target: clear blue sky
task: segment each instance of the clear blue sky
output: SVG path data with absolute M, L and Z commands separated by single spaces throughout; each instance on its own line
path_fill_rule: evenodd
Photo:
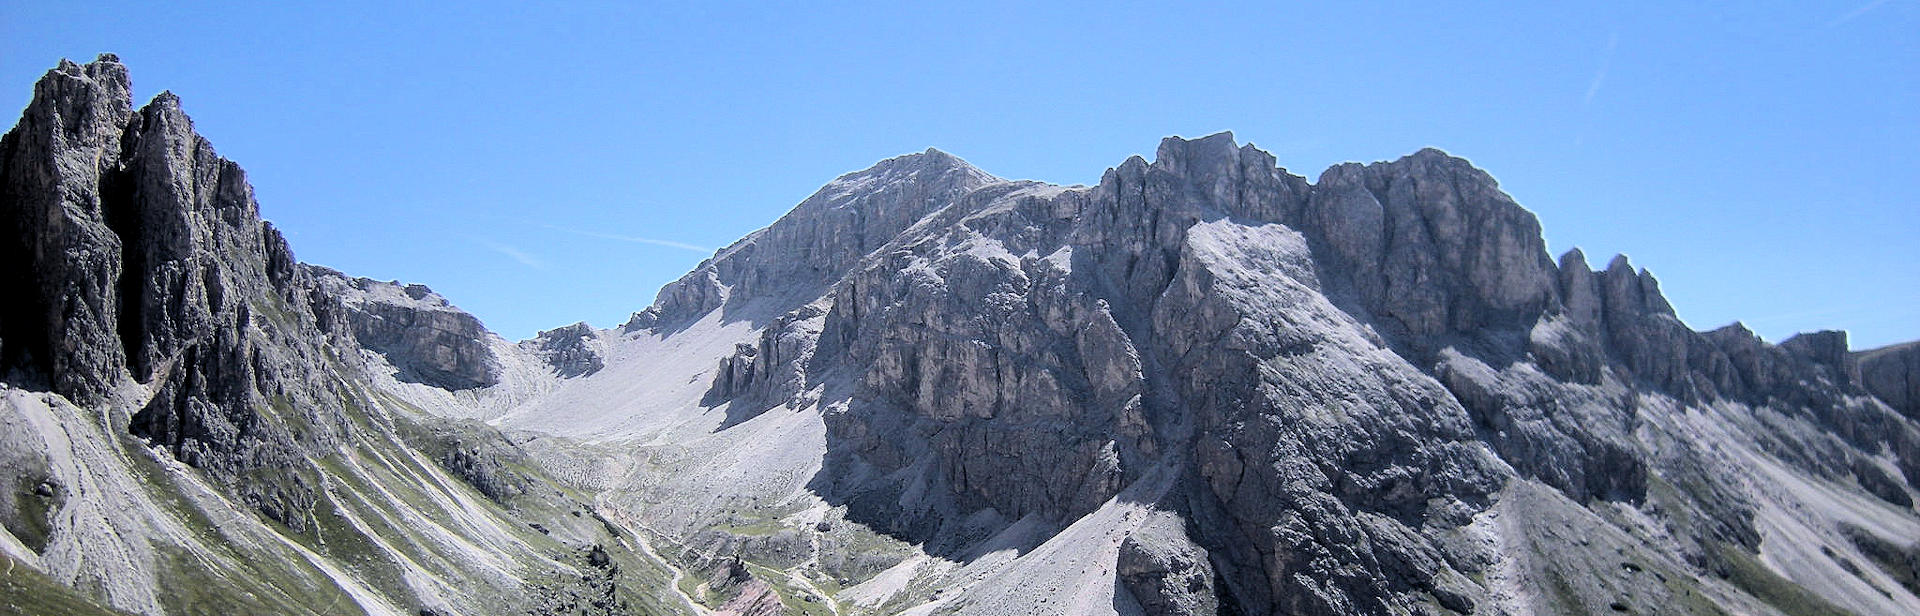
M 982 2 L 935 10 L 898 2 L 801 7 L 592 5 L 565 9 L 509 3 L 342 2 L 295 10 L 254 2 L 161 9 L 159 3 L 13 2 L 0 9 L 0 94 L 11 115 L 28 101 L 31 83 L 58 60 L 115 51 L 131 67 L 138 102 L 171 88 L 219 151 L 247 168 L 266 215 L 287 231 L 300 258 L 369 277 L 426 282 L 512 339 L 579 320 L 613 326 L 715 248 L 768 223 L 831 178 L 889 156 L 938 146 L 1000 176 L 1088 184 L 1132 153 L 1151 154 L 1160 137 L 1231 130 L 1311 179 L 1332 162 L 1391 159 L 1431 144 L 1475 161 L 1542 219 L 1553 252 L 1581 245 L 1599 267 L 1620 251 L 1659 275 L 1681 316 L 1698 329 L 1742 319 L 1775 342 L 1800 329 L 1848 328 L 1861 348 L 1920 336 L 1920 0 L 1844 0 L 1836 2 L 1606 2 L 1585 6 L 1450 8 L 1424 2 L 1329 8 L 1104 2 L 1051 8 Z

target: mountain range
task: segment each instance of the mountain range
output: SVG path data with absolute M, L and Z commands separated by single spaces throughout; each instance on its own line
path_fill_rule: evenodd
M 1843 331 L 1807 332 L 1773 345 L 1739 324 L 1702 332 L 1682 324 L 1651 273 L 1616 255 L 1597 271 L 1578 249 L 1550 257 L 1538 221 L 1469 161 L 1429 148 L 1390 162 L 1339 164 L 1308 180 L 1229 134 L 1162 140 L 1152 161 L 1128 157 L 1090 187 L 1003 180 L 934 148 L 836 178 L 775 222 L 719 250 L 616 328 L 576 323 L 510 342 L 424 285 L 372 280 L 298 261 L 282 234 L 262 219 L 244 170 L 216 154 L 169 92 L 135 109 L 126 66 L 109 55 L 49 70 L 0 148 L 0 377 L 1 614 L 1219 614 L 1920 614 L 1920 343 L 1852 351 Z

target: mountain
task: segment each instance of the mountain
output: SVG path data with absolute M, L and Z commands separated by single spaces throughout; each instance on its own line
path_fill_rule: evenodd
M 1 423 L 0 538 L 11 571 L 0 613 L 296 614 L 621 613 L 658 603 L 669 574 L 637 549 L 631 534 L 596 516 L 586 496 L 556 487 L 495 429 L 430 417 L 379 390 L 361 358 L 361 345 L 392 350 L 384 329 L 364 327 L 368 303 L 332 287 L 338 276 L 297 264 L 281 234 L 261 220 L 244 173 L 195 133 L 177 98 L 167 92 L 135 111 L 125 67 L 109 54 L 86 66 L 64 61 L 41 80 L 18 125 L 0 141 L 1 224 L 8 300 L 0 310 Z M 455 351 L 485 344 L 477 320 L 456 311 L 415 310 L 472 330 L 446 329 Z M 456 358 L 407 366 L 423 378 L 459 385 L 464 365 Z M 440 338 L 404 348 L 438 360 Z M 441 327 L 443 322 L 424 316 L 396 327 Z
M 13 568 L 0 603 L 19 613 L 197 613 L 234 608 L 277 613 L 1155 614 L 1920 614 L 1920 428 L 1914 343 L 1853 353 L 1843 332 L 1811 332 L 1771 345 L 1738 324 L 1700 333 L 1679 322 L 1652 274 L 1617 256 L 1595 271 L 1578 250 L 1551 259 L 1536 219 L 1469 162 L 1431 148 L 1391 162 L 1337 165 L 1310 181 L 1228 134 L 1163 140 L 1152 161 L 1130 157 L 1089 187 L 1002 180 L 938 149 L 894 158 L 835 179 L 774 223 L 715 253 L 618 328 L 569 325 L 509 343 L 423 285 L 374 281 L 299 262 L 259 213 L 240 168 L 215 155 L 168 93 L 134 112 L 124 66 L 109 56 L 51 70 L 0 151 L 7 287 L 21 291 L 0 313 L 0 354 L 6 374 L 0 544 Z

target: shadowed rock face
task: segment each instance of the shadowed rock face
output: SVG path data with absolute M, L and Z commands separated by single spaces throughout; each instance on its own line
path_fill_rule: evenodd
M 1851 358 L 1865 388 L 1910 418 L 1920 419 L 1920 343 L 1905 343 L 1857 353 Z
M 195 133 L 177 98 L 165 91 L 137 112 L 131 111 L 127 73 L 109 54 L 83 67 L 66 61 L 43 77 L 19 125 L 0 142 L 0 187 L 4 187 L 3 228 L 12 235 L 0 266 L 25 301 L 9 302 L 0 325 L 0 341 L 8 371 L 78 401 L 104 402 L 125 379 L 151 384 L 157 393 L 134 415 L 129 431 L 168 449 L 178 458 L 236 484 L 242 495 L 272 517 L 299 529 L 315 495 L 299 476 L 248 474 L 249 469 L 282 467 L 335 444 L 345 429 L 341 395 L 322 344 L 345 335 L 330 319 L 339 309 L 296 264 L 283 236 L 262 220 L 243 172 Z
M 495 383 L 497 338 L 423 286 L 386 285 L 297 264 L 283 237 L 262 219 L 244 173 L 203 140 L 170 92 L 134 111 L 125 68 L 110 54 L 84 66 L 64 61 L 40 80 L 19 124 L 0 139 L 0 277 L 8 292 L 0 307 L 0 509 L 9 581 L 0 592 L 7 613 L 166 613 L 355 611 L 373 613 L 629 613 L 631 600 L 651 598 L 618 573 L 638 561 L 618 529 L 557 487 L 516 444 L 481 422 L 443 422 L 378 389 L 355 332 L 380 345 L 401 371 L 452 389 Z M 547 359 L 563 372 L 598 360 L 583 328 L 568 328 L 549 339 Z
M 122 239 L 109 227 L 106 191 L 110 180 L 119 174 L 120 140 L 133 116 L 126 68 L 105 55 L 99 61 L 83 66 L 64 61 L 35 85 L 34 96 L 15 128 L 0 140 L 0 188 L 7 241 L 3 243 L 6 283 L 17 295 L 0 310 L 0 347 L 9 369 L 31 371 L 77 400 L 101 399 L 126 361 L 126 350 L 119 342 L 117 321 Z

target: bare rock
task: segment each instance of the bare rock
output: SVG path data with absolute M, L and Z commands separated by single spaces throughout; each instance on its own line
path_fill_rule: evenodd
M 1351 285 L 1368 308 L 1410 336 L 1418 337 L 1528 323 L 1557 300 L 1556 267 L 1546 256 L 1537 219 L 1501 191 L 1491 176 L 1460 159 L 1430 148 L 1395 161 L 1364 166 L 1349 163 L 1327 170 L 1315 185 L 1303 219 L 1292 222 L 1329 248 L 1335 267 L 1353 276 Z
M 302 265 L 327 293 L 338 298 L 343 307 L 342 318 L 351 329 L 359 345 L 385 356 L 397 371 L 396 377 L 404 381 L 422 383 L 450 390 L 460 390 L 491 386 L 498 382 L 498 359 L 487 342 L 490 334 L 476 317 L 459 309 L 424 285 L 377 281 L 362 277 L 352 278 L 330 268 Z
M 262 220 L 243 172 L 195 133 L 177 98 L 165 91 L 136 113 L 132 112 L 126 70 L 109 54 L 84 67 L 65 62 L 42 78 L 20 124 L 1 141 L 0 187 L 4 185 L 6 229 L 17 238 L 1 256 L 10 283 L 29 290 L 25 301 L 8 303 L 0 338 L 9 369 L 81 403 L 99 403 L 114 384 L 130 381 L 150 383 L 155 394 L 133 416 L 128 430 L 232 485 L 241 498 L 289 527 L 303 528 L 317 488 L 301 473 L 252 473 L 255 468 L 280 468 L 335 445 L 347 430 L 342 390 L 326 367 L 325 345 L 345 340 L 346 333 L 322 321 L 338 306 L 297 267 L 283 236 Z
M 1180 528 L 1156 525 L 1130 535 L 1121 543 L 1115 572 L 1120 582 L 1148 614 L 1171 616 L 1197 616 L 1218 614 L 1217 590 L 1213 587 L 1215 576 L 1206 551 L 1191 542 Z
M 109 225 L 111 201 L 124 191 L 120 181 L 121 137 L 133 115 L 127 69 L 109 54 L 83 66 L 64 60 L 35 85 L 34 94 L 17 125 L 0 140 L 0 226 L 11 237 L 0 245 L 0 277 L 20 295 L 0 308 L 0 351 L 8 370 L 39 377 L 68 397 L 84 402 L 102 399 L 125 364 L 125 350 L 118 341 L 119 289 L 123 263 L 121 239 Z
M 540 332 L 533 340 L 521 343 L 523 347 L 530 350 L 563 378 L 573 378 L 594 374 L 605 366 L 604 353 L 593 329 L 583 321 L 568 326 Z
M 808 301 L 855 266 L 856 262 L 928 214 L 946 206 L 973 189 L 997 179 L 946 153 L 930 148 L 925 152 L 888 159 L 864 171 L 847 174 L 826 185 L 782 218 L 723 249 L 682 278 L 663 287 L 650 313 L 638 314 L 626 329 L 678 324 L 730 305 L 730 298 Z
M 1920 342 L 1909 342 L 1856 353 L 1851 358 L 1855 365 L 1863 387 L 1868 391 L 1908 417 L 1920 419 Z

